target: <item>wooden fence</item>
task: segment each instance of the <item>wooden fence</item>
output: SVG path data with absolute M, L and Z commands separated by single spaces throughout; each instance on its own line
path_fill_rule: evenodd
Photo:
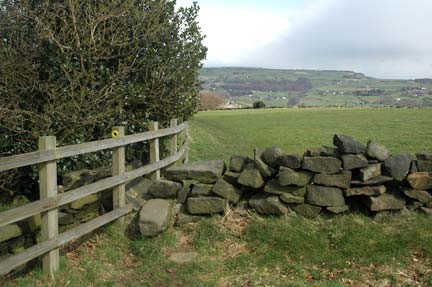
M 160 177 L 160 169 L 171 165 L 183 159 L 187 163 L 188 153 L 188 122 L 177 125 L 177 120 L 173 119 L 170 123 L 170 127 L 158 130 L 158 122 L 150 122 L 148 132 L 130 135 L 124 135 L 124 127 L 114 127 L 112 133 L 112 138 L 98 141 L 56 148 L 56 138 L 52 136 L 40 137 L 39 142 L 39 151 L 13 156 L 0 158 L 0 172 L 30 165 L 39 164 L 39 178 L 40 200 L 0 213 L 0 227 L 17 222 L 37 214 L 41 214 L 41 227 L 42 241 L 18 254 L 8 257 L 0 262 L 0 275 L 7 274 L 17 267 L 43 255 L 43 271 L 51 275 L 59 269 L 59 248 L 67 243 L 76 239 L 110 222 L 117 220 L 131 211 L 131 207 L 126 205 L 125 192 L 125 184 L 129 181 L 148 174 L 157 179 Z M 112 159 L 112 176 L 61 194 L 57 194 L 57 171 L 56 160 L 113 148 Z M 77 200 L 113 187 L 113 210 L 103 215 L 60 234 L 58 232 L 58 208 Z M 125 170 L 125 147 L 131 144 L 150 140 L 150 164 L 127 172 Z M 159 138 L 170 136 L 170 155 L 163 159 L 159 159 Z M 185 131 L 185 140 L 178 151 L 178 135 Z

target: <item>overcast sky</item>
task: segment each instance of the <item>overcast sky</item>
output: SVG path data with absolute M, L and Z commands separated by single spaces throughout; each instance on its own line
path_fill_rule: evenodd
M 215 0 L 197 0 L 201 9 L 199 21 L 206 38 L 205 43 L 209 50 L 205 66 L 209 67 L 222 66 L 237 66 L 279 68 L 355 70 L 371 76 L 383 78 L 409 78 L 432 77 L 432 0 Z M 194 0 L 177 0 L 179 6 L 189 6 Z

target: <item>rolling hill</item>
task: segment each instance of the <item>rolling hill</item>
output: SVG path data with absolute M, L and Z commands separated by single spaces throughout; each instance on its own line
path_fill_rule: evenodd
M 350 71 L 316 70 L 284 70 L 257 68 L 203 68 L 200 76 L 203 83 L 203 90 L 215 92 L 221 95 L 231 107 L 251 107 L 254 101 L 262 100 L 268 107 L 303 106 L 388 106 L 413 107 L 432 106 L 432 79 L 394 80 L 372 78 L 360 73 Z

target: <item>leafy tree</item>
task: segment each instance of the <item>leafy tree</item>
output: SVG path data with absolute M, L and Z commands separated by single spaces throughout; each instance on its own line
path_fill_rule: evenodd
M 255 101 L 253 104 L 253 108 L 255 109 L 264 108 L 266 106 L 264 102 L 262 101 Z
M 224 102 L 224 100 L 222 96 L 216 93 L 212 92 L 204 92 L 200 93 L 200 108 L 203 110 L 212 110 L 217 108 L 221 106 Z
M 200 88 L 199 73 L 207 49 L 202 44 L 203 36 L 197 22 L 199 9 L 196 3 L 192 7 L 175 9 L 175 0 L 67 0 L 63 1 L 51 0 L 0 0 L 0 156 L 35 151 L 38 137 L 44 135 L 56 135 L 59 145 L 63 145 L 99 139 L 109 134 L 111 127 L 117 125 L 126 125 L 128 134 L 145 130 L 144 123 L 150 120 L 157 120 L 163 124 L 175 117 L 185 120 L 197 111 L 199 103 L 198 93 Z M 0 176 L 0 188 L 8 189 L 12 181 L 11 172 Z M 91 167 L 103 159 L 96 155 L 86 160 Z M 62 168 L 67 169 L 77 167 L 73 162 L 65 162 Z

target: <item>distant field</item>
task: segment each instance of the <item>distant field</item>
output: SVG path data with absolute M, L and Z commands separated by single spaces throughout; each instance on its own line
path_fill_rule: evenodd
M 289 153 L 297 153 L 301 154 L 309 147 L 314 147 L 322 145 L 332 145 L 332 138 L 335 133 L 348 134 L 366 143 L 368 139 L 373 139 L 387 146 L 392 153 L 427 151 L 432 151 L 432 109 L 380 109 L 364 108 L 350 109 L 338 108 L 330 109 L 313 108 L 311 109 L 276 109 L 219 111 L 199 112 L 190 123 L 191 127 L 192 142 L 190 155 L 192 160 L 200 160 L 222 158 L 228 160 L 230 155 L 235 154 L 252 156 L 254 146 L 262 147 L 279 146 Z
M 332 106 L 352 107 L 357 106 L 399 106 L 403 107 L 432 106 L 432 79 L 413 79 L 402 80 L 376 79 L 363 74 L 350 71 L 318 70 L 288 70 L 252 68 L 221 67 L 223 68 L 202 68 L 201 73 L 201 79 L 203 83 L 203 90 L 217 93 L 225 97 L 226 101 L 244 107 L 251 107 L 254 102 L 259 100 L 272 107 L 301 106 L 327 107 Z

